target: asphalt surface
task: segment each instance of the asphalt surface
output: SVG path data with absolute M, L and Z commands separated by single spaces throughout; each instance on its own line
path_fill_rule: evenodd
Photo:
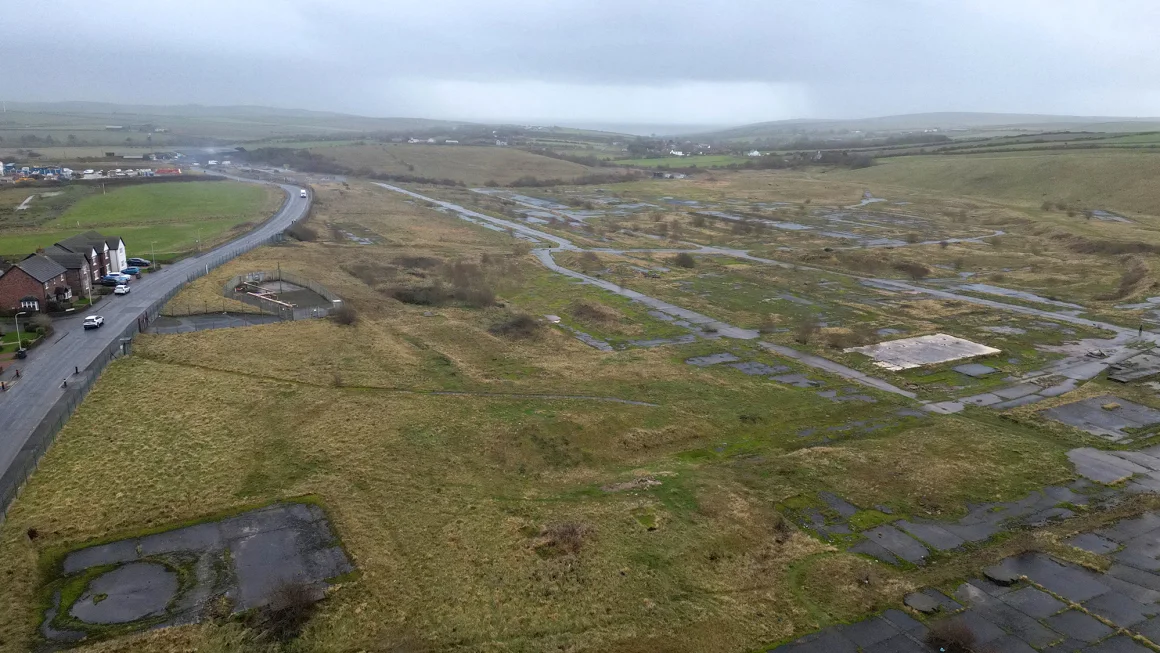
M 289 198 L 279 211 L 255 230 L 205 253 L 174 263 L 131 283 L 131 293 L 120 296 L 108 295 L 91 310 L 54 321 L 54 332 L 47 342 L 31 350 L 27 359 L 10 361 L 0 378 L 10 386 L 7 392 L 0 392 L 0 476 L 7 471 L 35 428 L 64 393 L 62 382 L 75 378 L 74 371 L 77 367 L 82 371 L 109 347 L 145 310 L 172 290 L 186 283 L 190 275 L 207 264 L 224 256 L 232 258 L 243 252 L 247 246 L 266 241 L 306 214 L 310 205 L 310 198 L 300 198 L 298 186 L 279 184 Z M 81 325 L 84 315 L 99 314 L 106 319 L 103 328 L 84 331 Z M 148 243 L 130 244 L 129 255 L 149 258 Z M 243 178 L 230 177 L 238 182 L 265 183 Z M 15 378 L 14 369 L 20 369 L 20 379 Z

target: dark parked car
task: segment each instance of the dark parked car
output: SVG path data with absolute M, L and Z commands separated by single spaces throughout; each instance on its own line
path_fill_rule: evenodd
M 137 267 L 128 267 L 121 270 L 121 273 L 127 275 L 136 275 L 140 274 L 140 269 Z
M 100 278 L 97 282 L 98 285 L 113 287 L 125 283 L 123 275 L 107 275 Z
M 127 259 L 127 263 L 131 266 L 139 268 L 147 267 L 151 266 L 151 261 L 146 259 L 134 257 Z

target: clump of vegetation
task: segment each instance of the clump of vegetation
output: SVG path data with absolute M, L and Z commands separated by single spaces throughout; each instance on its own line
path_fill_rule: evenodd
M 875 339 L 872 331 L 866 325 L 858 325 L 849 329 L 832 329 L 824 331 L 824 340 L 826 345 L 831 348 L 840 350 L 870 344 Z
M 623 317 L 621 313 L 612 308 L 590 300 L 575 300 L 570 305 L 568 311 L 572 316 L 578 320 L 591 323 L 602 324 L 618 323 Z
M 696 266 L 695 258 L 690 254 L 686 252 L 683 252 L 676 255 L 672 258 L 672 263 L 679 267 L 691 269 Z
M 819 332 L 820 328 L 816 320 L 812 316 L 803 318 L 795 325 L 793 340 L 800 344 L 808 344 L 814 339 L 815 335 Z
M 300 223 L 294 223 L 284 231 L 285 233 L 296 240 L 304 242 L 312 242 L 317 240 L 319 235 L 317 231 L 311 227 Z
M 416 305 L 433 306 L 459 302 L 468 307 L 481 308 L 495 305 L 495 296 L 487 281 L 487 274 L 481 257 L 481 264 L 462 260 L 449 263 L 435 257 L 406 256 L 393 259 L 391 265 L 364 263 L 343 267 L 346 271 L 359 278 L 369 285 L 376 286 L 389 281 L 390 285 L 379 289 L 385 294 L 404 303 Z M 486 259 L 487 266 L 499 263 L 491 256 Z
M 488 331 L 494 335 L 520 339 L 525 339 L 535 337 L 539 332 L 542 327 L 541 323 L 530 315 L 524 314 L 518 314 L 504 321 L 494 325 Z
M 946 653 L 977 653 L 976 646 L 976 637 L 967 624 L 958 619 L 942 620 L 932 625 L 925 638 L 926 643 L 934 650 Z
M 586 272 L 591 272 L 602 269 L 603 265 L 598 255 L 595 252 L 587 251 L 579 256 L 580 261 L 579 265 L 582 270 Z
M 535 548 L 543 555 L 554 556 L 576 555 L 581 551 L 586 537 L 589 533 L 589 529 L 583 525 L 575 522 L 561 522 L 546 526 L 540 533 L 540 541 Z
M 931 274 L 931 269 L 924 265 L 916 262 L 906 261 L 901 261 L 893 264 L 892 268 L 897 271 L 904 273 L 912 279 L 917 281 L 925 278 Z
M 345 303 L 332 312 L 334 321 L 338 324 L 349 326 L 356 324 L 358 317 L 357 311 L 349 305 Z

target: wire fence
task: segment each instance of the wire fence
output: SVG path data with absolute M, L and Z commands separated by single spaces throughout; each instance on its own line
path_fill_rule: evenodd
M 64 392 L 34 429 L 16 457 L 0 477 L 0 525 L 5 521 L 9 509 L 57 436 L 106 367 L 113 361 L 130 353 L 133 337 L 147 328 L 161 313 L 162 308 L 188 283 L 197 279 L 230 260 L 261 246 L 281 242 L 285 239 L 283 232 L 279 231 L 271 236 L 248 243 L 228 245 L 208 259 L 199 262 L 197 267 L 187 275 L 185 282 L 171 289 L 161 298 L 155 301 L 83 370 L 70 381 Z M 289 200 L 288 195 L 275 216 L 283 209 Z M 306 212 L 303 216 L 291 223 L 304 219 L 310 212 Z

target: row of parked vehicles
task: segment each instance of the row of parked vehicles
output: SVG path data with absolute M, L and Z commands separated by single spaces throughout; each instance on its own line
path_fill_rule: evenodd
M 134 277 L 140 274 L 142 268 L 151 266 L 151 261 L 140 258 L 130 258 L 126 261 L 131 265 L 116 274 L 105 275 L 96 282 L 100 285 L 114 287 L 114 295 L 125 295 L 130 293 L 129 281 Z M 82 323 L 85 330 L 100 328 L 105 323 L 102 315 L 88 315 Z

